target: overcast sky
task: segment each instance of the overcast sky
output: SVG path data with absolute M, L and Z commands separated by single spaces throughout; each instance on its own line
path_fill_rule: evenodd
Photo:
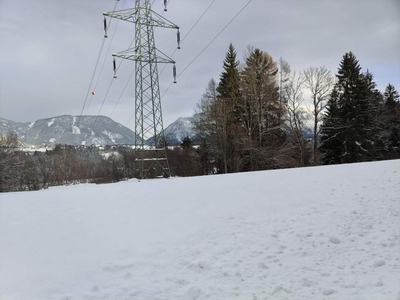
M 211 78 L 218 80 L 227 48 L 231 41 L 236 48 L 239 60 L 243 61 L 243 54 L 247 46 L 251 45 L 269 53 L 277 61 L 281 56 L 289 62 L 293 70 L 300 71 L 309 66 L 325 66 L 335 74 L 344 53 L 351 51 L 356 55 L 364 72 L 368 69 L 373 73 L 379 89 L 383 91 L 387 84 L 391 83 L 400 91 L 400 0 L 253 0 L 237 18 L 188 69 L 178 79 L 178 84 L 172 86 L 162 100 L 164 123 L 165 127 L 179 117 L 191 116 L 196 103 Z M 0 117 L 16 121 L 26 122 L 65 114 L 80 115 L 103 38 L 103 12 L 113 10 L 116 0 L 0 0 Z M 173 57 L 177 62 L 178 74 L 184 69 L 249 0 L 216 0 L 209 11 L 182 44 L 182 48 Z M 89 97 L 83 114 L 97 115 L 112 80 L 112 53 L 128 49 L 134 36 L 134 24 L 113 19 L 94 82 L 98 82 L 94 97 Z M 133 129 L 133 122 L 127 123 L 134 112 L 134 79 L 130 83 L 113 113 L 113 109 L 134 69 L 134 61 L 123 61 L 117 79 L 113 82 L 101 113 L 128 127 Z M 181 35 L 185 35 L 213 0 L 171 0 L 164 16 L 181 27 Z M 176 31 L 167 29 L 156 29 L 156 46 L 169 56 L 174 51 L 176 43 Z M 172 81 L 172 66 L 168 66 L 160 77 L 160 88 L 162 95 Z M 134 7 L 135 0 L 119 0 L 117 9 Z M 163 0 L 155 0 L 154 10 L 161 13 L 163 9 Z M 104 70 L 99 73 L 104 61 Z

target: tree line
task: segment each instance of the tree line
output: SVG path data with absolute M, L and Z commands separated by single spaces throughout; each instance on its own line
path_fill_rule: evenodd
M 281 59 L 277 62 L 266 52 L 256 48 L 249 47 L 244 58 L 244 63 L 239 63 L 234 46 L 230 44 L 218 83 L 211 78 L 195 110 L 196 130 L 201 138 L 201 144 L 198 150 L 205 173 L 227 173 L 326 164 L 348 163 L 396 158 L 400 157 L 399 131 L 400 127 L 400 113 L 399 94 L 390 83 L 383 94 L 378 91 L 372 75 L 369 71 L 362 73 L 361 68 L 354 54 L 350 52 L 344 55 L 335 77 L 324 67 L 310 67 L 298 73 L 292 71 L 287 61 Z M 312 127 L 312 139 L 308 139 L 303 135 L 308 127 Z
M 133 148 L 120 145 L 106 146 L 102 150 L 96 147 L 84 146 L 57 145 L 54 149 L 43 152 L 37 151 L 30 153 L 22 150 L 22 143 L 16 133 L 11 132 L 4 136 L 0 136 L 0 192 L 28 191 L 44 189 L 54 186 L 68 185 L 82 183 L 110 183 L 133 178 L 139 178 L 139 170 L 134 169 L 135 153 Z M 198 154 L 195 150 L 189 137 L 185 137 L 181 147 L 167 148 L 167 154 L 169 158 L 169 166 L 172 176 L 191 176 L 203 174 Z
M 127 173 L 128 168 L 123 168 L 124 164 L 124 158 L 130 154 L 118 151 L 108 157 L 104 157 L 97 148 L 85 147 L 64 146 L 58 145 L 52 150 L 30 153 L 20 150 L 20 141 L 15 133 L 10 133 L 0 139 L 0 192 L 14 191 L 37 190 L 54 186 L 81 183 L 96 183 L 115 182 L 129 176 Z
M 170 172 L 174 176 L 193 176 L 297 167 L 325 164 L 338 164 L 400 158 L 400 95 L 390 83 L 383 94 L 378 90 L 371 71 L 362 72 L 361 66 L 353 53 L 344 53 L 335 77 L 326 67 L 310 67 L 300 72 L 292 71 L 289 63 L 282 58 L 276 61 L 266 52 L 249 46 L 245 54 L 243 63 L 238 62 L 236 50 L 231 43 L 227 51 L 219 81 L 211 79 L 196 106 L 194 116 L 196 133 L 200 141 L 195 148 L 190 137 L 185 137 L 180 147 L 169 149 L 164 139 L 163 144 L 167 150 Z M 89 147 L 57 146 L 52 150 L 30 154 L 20 151 L 20 141 L 14 132 L 0 137 L 0 191 L 36 190 L 52 186 L 79 183 L 99 183 L 114 182 L 136 177 L 134 166 L 134 149 L 120 146 L 105 152 Z M 312 138 L 305 137 L 304 133 L 311 126 Z

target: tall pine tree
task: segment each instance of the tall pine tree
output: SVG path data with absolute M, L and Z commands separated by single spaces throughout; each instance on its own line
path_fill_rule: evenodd
M 321 142 L 320 151 L 324 154 L 323 163 L 328 164 L 346 163 L 368 161 L 374 159 L 374 139 L 376 131 L 375 121 L 371 101 L 371 88 L 373 85 L 368 79 L 367 75 L 361 73 L 361 68 L 358 61 L 353 53 L 349 52 L 344 55 L 339 68 L 337 76 L 337 82 L 331 95 L 327 105 L 327 111 L 321 129 Z
M 393 85 L 389 84 L 386 88 L 384 95 L 383 123 L 383 132 L 382 134 L 385 141 L 386 158 L 400 158 L 400 96 L 398 92 Z
M 240 95 L 239 84 L 239 61 L 237 61 L 237 54 L 235 49 L 232 43 L 230 43 L 226 57 L 223 64 L 223 71 L 220 76 L 220 81 L 217 90 L 220 98 L 228 99 L 233 105 L 237 100 Z
M 270 132 L 272 128 L 278 128 L 279 123 L 277 117 L 280 113 L 279 111 L 280 107 L 276 77 L 278 71 L 277 66 L 269 54 L 257 49 L 251 49 L 247 57 L 243 71 L 241 73 L 241 89 L 243 92 L 239 107 L 241 124 L 246 128 L 248 139 L 254 137 L 260 148 L 265 142 L 265 132 Z
M 220 158 L 221 164 L 220 170 L 224 173 L 239 172 L 239 165 L 237 157 L 237 149 L 236 132 L 237 128 L 236 124 L 237 120 L 237 104 L 240 97 L 239 78 L 239 61 L 237 61 L 237 55 L 234 47 L 231 43 L 230 45 L 223 64 L 223 71 L 220 76 L 220 81 L 217 90 L 217 98 L 212 107 L 213 118 L 215 121 L 219 138 L 219 144 L 221 156 Z

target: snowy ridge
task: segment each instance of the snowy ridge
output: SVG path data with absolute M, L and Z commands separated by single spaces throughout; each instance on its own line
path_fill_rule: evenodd
M 1 118 L 0 119 L 0 135 L 5 135 L 10 132 L 14 132 L 16 133 L 21 137 L 25 136 L 26 131 L 33 126 L 33 124 L 27 123 L 16 122 L 9 120 Z
M 0 119 L 0 134 L 5 134 L 10 131 L 16 131 L 20 137 L 24 137 L 25 144 L 29 145 L 44 146 L 42 145 L 53 146 L 57 143 L 64 144 L 71 144 L 72 142 L 76 145 L 89 145 L 96 144 L 101 145 L 124 144 L 135 144 L 135 134 L 129 129 L 107 117 L 103 116 L 82 116 L 76 117 L 65 115 L 46 119 L 38 120 L 32 123 L 20 123 L 9 121 L 4 119 Z
M 189 136 L 192 140 L 197 141 L 197 135 L 195 131 L 193 121 L 193 117 L 181 117 L 172 123 L 164 130 L 164 134 L 167 142 L 169 146 L 175 146 L 180 145 L 185 137 Z M 147 144 L 150 145 L 154 144 L 154 137 L 146 141 Z
M 52 126 L 54 123 L 55 119 L 53 118 L 52 117 L 51 121 L 48 122 L 48 127 Z M 33 124 L 32 126 L 29 127 L 32 128 Z
M 400 160 L 382 162 L 201 177 L 119 182 L 115 184 L 59 187 L 37 192 L 2 194 L 0 200 L 0 298 L 8 300 L 115 299 L 150 299 L 199 300 L 212 299 L 323 300 L 397 300 L 400 296 L 400 238 L 399 234 L 400 214 Z

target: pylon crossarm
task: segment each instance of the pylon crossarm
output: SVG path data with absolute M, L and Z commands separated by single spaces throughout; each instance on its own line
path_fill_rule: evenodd
M 112 56 L 121 58 L 130 60 L 137 61 L 139 56 L 136 52 L 135 48 L 133 48 L 131 49 L 125 50 L 117 53 L 113 53 Z
M 156 51 L 162 56 L 158 56 L 156 57 L 160 59 L 161 60 L 156 62 L 160 63 L 170 63 L 175 64 L 176 62 L 171 58 L 164 53 L 160 50 L 156 48 Z
M 124 10 L 108 12 L 104 12 L 103 15 L 109 17 L 118 19 L 126 21 L 133 23 L 135 23 L 135 19 L 134 17 L 136 14 L 137 10 L 135 9 L 126 9 Z
M 179 30 L 180 27 L 163 17 L 155 11 L 151 10 L 152 14 L 152 18 L 153 22 L 152 26 L 166 28 L 175 29 Z
M 165 28 L 176 29 L 178 30 L 179 28 L 177 25 L 163 17 L 159 14 L 153 10 L 149 10 L 152 16 L 151 18 L 152 22 L 148 24 L 148 19 L 144 17 L 145 22 L 139 22 L 141 21 L 134 19 L 137 14 L 137 9 L 126 9 L 124 10 L 108 12 L 104 12 L 103 15 L 109 17 L 114 18 L 133 23 L 136 23 L 141 25 L 149 25 L 149 26 Z
M 161 54 L 162 55 L 157 55 L 155 58 L 148 55 L 138 55 L 136 52 L 136 48 L 132 48 L 127 50 L 111 54 L 115 57 L 136 61 L 151 63 L 170 63 L 175 64 L 176 62 L 163 53 L 157 49 L 155 50 Z

